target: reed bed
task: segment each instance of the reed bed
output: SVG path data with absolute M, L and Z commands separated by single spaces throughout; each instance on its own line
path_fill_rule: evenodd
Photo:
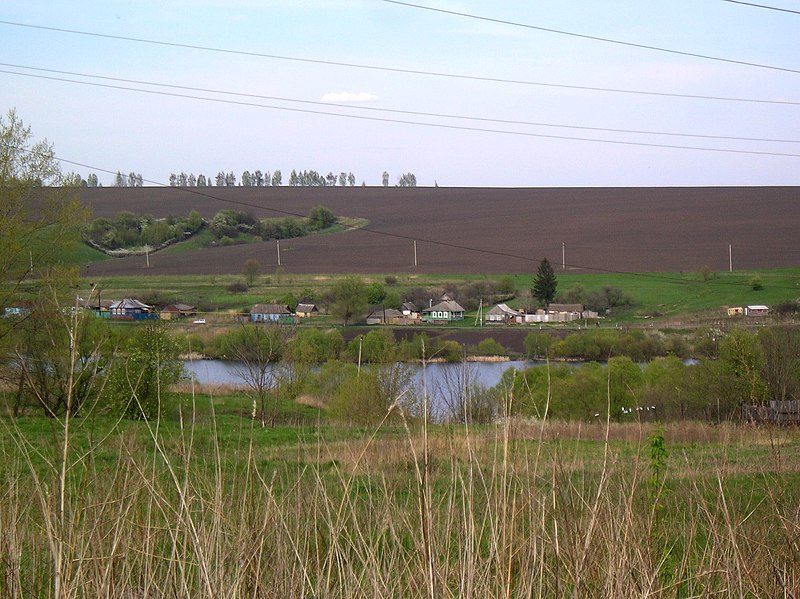
M 685 424 L 664 427 L 503 421 L 489 427 L 426 427 L 417 423 L 388 430 L 381 428 L 333 439 L 307 430 L 295 444 L 266 445 L 258 428 L 245 426 L 234 435 L 215 429 L 216 419 L 202 424 L 212 432 L 201 435 L 190 415 L 178 423 L 143 423 L 125 426 L 61 428 L 38 436 L 9 419 L 2 424 L 0 479 L 0 597 L 237 598 L 476 597 L 796 597 L 800 595 L 800 433 L 793 431 Z M 653 439 L 662 433 L 669 451 L 665 469 L 656 468 Z

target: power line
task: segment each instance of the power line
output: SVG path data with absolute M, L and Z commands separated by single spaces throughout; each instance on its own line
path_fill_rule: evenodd
M 164 91 L 135 88 L 96 82 L 84 81 L 27 73 L 22 73 L 0 69 L 0 73 L 47 80 L 57 81 L 110 89 L 114 89 L 154 95 L 187 99 L 289 112 L 326 116 L 365 121 L 417 126 L 460 131 L 507 135 L 513 136 L 629 146 L 709 152 L 780 157 L 800 158 L 800 154 L 784 152 L 745 150 L 728 148 L 700 147 L 661 143 L 605 139 L 487 128 L 461 125 L 416 121 L 404 119 L 340 113 L 303 108 L 269 105 L 251 102 L 191 95 Z
M 800 15 L 800 11 L 788 9 L 772 6 L 753 3 L 736 0 L 722 0 L 723 2 L 727 2 L 737 4 L 753 7 L 765 9 L 782 12 Z
M 4 25 L 131 42 L 236 55 L 312 64 L 377 71 L 419 76 L 425 76 L 484 82 L 597 92 L 699 100 L 752 103 L 778 105 L 800 105 L 798 101 L 758 99 L 695 94 L 687 94 L 616 88 L 563 84 L 526 80 L 520 80 L 400 68 L 279 55 L 238 50 L 207 46 L 193 45 L 165 41 L 106 34 L 36 25 L 0 20 L 0 24 Z
M 516 125 L 631 134 L 741 141 L 776 143 L 800 143 L 800 140 L 699 134 L 587 126 L 570 125 L 566 124 L 480 117 L 442 113 L 359 106 L 329 102 L 305 100 L 208 88 L 203 88 L 124 78 L 98 75 L 0 62 L 0 66 L 95 79 L 164 88 L 284 102 L 318 106 L 333 107 L 379 113 L 385 113 L 427 117 L 453 119 L 511 125 Z M 9 73 L 9 71 L 0 70 L 0 72 Z M 72 80 L 63 81 L 78 83 Z
M 381 0 L 387 3 L 412 8 L 488 22 L 506 25 L 550 33 L 605 43 L 677 55 L 751 67 L 791 73 L 800 74 L 800 70 L 715 56 L 676 50 L 667 48 L 583 34 L 511 21 L 476 15 L 468 13 L 437 8 L 395 0 Z

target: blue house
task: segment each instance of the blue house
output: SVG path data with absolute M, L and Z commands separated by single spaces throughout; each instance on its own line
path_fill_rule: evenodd
M 145 320 L 158 319 L 158 314 L 153 311 L 153 307 L 143 303 L 138 300 L 129 298 L 124 299 L 116 302 L 112 302 L 109 307 L 110 317 L 113 319 L 138 320 Z
M 256 304 L 250 309 L 251 322 L 268 322 L 291 323 L 295 323 L 295 316 L 288 305 L 270 304 Z

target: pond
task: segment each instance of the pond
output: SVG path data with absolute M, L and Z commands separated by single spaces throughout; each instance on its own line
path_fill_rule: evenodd
M 503 361 L 499 362 L 433 363 L 424 367 L 420 364 L 405 364 L 411 371 L 412 386 L 420 397 L 422 394 L 423 384 L 428 393 L 434 414 L 441 414 L 455 401 L 454 397 L 460 394 L 465 382 L 491 388 L 499 383 L 502 375 L 507 369 L 512 368 L 519 370 L 544 363 L 536 361 Z M 241 374 L 242 367 L 240 363 L 220 360 L 200 360 L 183 362 L 186 374 L 200 384 L 214 384 L 244 386 Z

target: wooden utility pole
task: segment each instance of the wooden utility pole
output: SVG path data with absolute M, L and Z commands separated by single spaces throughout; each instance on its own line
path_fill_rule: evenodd
M 729 244 L 729 272 L 733 273 L 732 272 L 732 246 L 733 245 Z

